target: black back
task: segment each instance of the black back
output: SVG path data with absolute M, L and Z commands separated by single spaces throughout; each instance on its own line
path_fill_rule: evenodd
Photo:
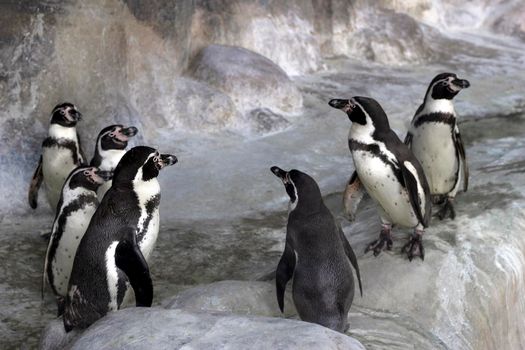
M 293 292 L 295 305 L 302 320 L 317 323 L 343 333 L 347 320 L 347 314 L 354 296 L 354 282 L 350 264 L 354 266 L 359 277 L 359 268 L 354 254 L 343 233 L 337 225 L 333 216 L 324 203 L 318 186 L 314 179 L 308 175 L 297 170 L 291 170 L 288 175 L 297 192 L 297 205 L 289 214 L 287 229 L 285 249 L 276 270 L 276 289 L 278 304 L 282 312 L 284 307 L 284 294 L 287 282 L 293 277 Z M 283 179 L 282 172 L 276 171 L 274 173 Z M 297 261 L 294 251 L 298 253 Z
M 77 286 L 79 295 L 76 299 L 67 298 L 64 322 L 67 330 L 75 327 L 84 328 L 107 313 L 108 302 L 110 298 L 106 280 L 105 253 L 113 242 L 126 240 L 130 241 L 128 228 L 136 228 L 141 214 L 137 195 L 133 190 L 133 181 L 139 168 L 143 166 L 143 178 L 150 178 L 158 175 L 158 171 L 153 164 L 153 170 L 149 163 L 144 164 L 151 154 L 157 152 L 152 147 L 138 146 L 128 151 L 122 158 L 114 172 L 113 184 L 104 197 L 92 218 L 84 236 L 81 241 L 76 254 L 69 285 L 70 292 L 73 285 Z M 119 270 L 119 275 L 117 301 L 120 306 L 125 294 L 128 276 Z M 79 305 L 80 300 L 91 304 Z M 131 246 L 131 241 L 125 244 Z M 158 198 L 156 203 L 158 207 Z

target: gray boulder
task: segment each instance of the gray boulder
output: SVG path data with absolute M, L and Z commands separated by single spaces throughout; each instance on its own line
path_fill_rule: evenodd
M 236 314 L 278 317 L 282 315 L 278 307 L 274 283 L 258 281 L 221 281 L 206 285 L 198 286 L 184 291 L 174 297 L 163 302 L 164 307 L 171 309 L 181 309 L 191 311 L 218 312 L 224 312 Z M 285 293 L 285 316 L 291 316 L 297 314 L 290 293 Z
M 230 97 L 209 85 L 189 78 L 179 77 L 173 83 L 170 101 L 168 106 L 170 112 L 163 115 L 165 126 L 169 128 L 190 130 L 191 131 L 207 131 L 209 132 L 220 131 L 225 128 L 233 126 L 240 119 L 240 114 L 237 110 L 235 105 Z
M 314 349 L 340 349 L 350 350 L 365 349 L 361 343 L 354 339 L 345 335 L 317 325 L 293 320 L 273 318 L 201 313 L 178 310 L 167 310 L 155 308 L 131 308 L 111 313 L 93 325 L 69 345 L 71 349 L 212 349 L 299 349 L 303 350 Z
M 55 350 L 64 349 L 68 344 L 75 336 L 79 334 L 75 329 L 66 334 L 63 323 L 62 318 L 58 318 L 48 323 L 43 331 L 40 339 L 38 348 L 41 350 Z
M 301 93 L 297 87 L 280 67 L 267 58 L 249 50 L 239 47 L 220 45 L 209 45 L 200 51 L 192 63 L 189 70 L 191 76 L 213 86 L 231 97 L 238 109 L 244 114 L 256 108 L 268 108 L 275 112 L 285 114 L 294 114 L 302 111 L 303 99 Z

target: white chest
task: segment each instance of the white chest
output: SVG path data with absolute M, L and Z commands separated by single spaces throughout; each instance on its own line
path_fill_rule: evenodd
M 102 159 L 99 169 L 106 171 L 113 171 L 116 167 L 123 156 L 126 152 L 125 150 L 108 150 L 106 151 L 99 149 L 99 153 Z
M 459 164 L 453 136 L 453 126 L 445 123 L 428 122 L 420 125 L 416 128 L 412 128 L 411 132 L 413 136 L 411 149 L 416 157 L 422 165 L 430 187 L 431 194 L 441 194 L 448 193 L 454 186 L 456 182 Z
M 57 146 L 43 148 L 43 158 L 42 167 L 45 184 L 51 189 L 57 189 L 60 191 L 65 180 L 71 171 L 77 166 L 74 162 L 73 153 L 68 149 Z
M 407 227 L 413 227 L 417 225 L 418 221 L 412 209 L 406 189 L 401 186 L 392 168 L 383 162 L 379 157 L 375 156 L 369 152 L 357 150 L 352 152 L 353 157 L 356 170 L 361 181 L 369 194 L 378 204 L 388 216 L 386 219 L 392 223 Z

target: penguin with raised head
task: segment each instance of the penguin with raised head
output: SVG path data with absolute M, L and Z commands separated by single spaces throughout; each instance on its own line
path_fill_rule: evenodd
M 85 328 L 110 311 L 120 308 L 127 290 L 127 280 L 135 291 L 136 306 L 150 306 L 152 299 L 152 285 L 147 260 L 156 242 L 159 226 L 160 185 L 157 179 L 160 170 L 177 162 L 177 157 L 167 154 L 161 154 L 153 148 L 142 146 L 137 146 L 128 151 L 121 159 L 113 174 L 113 184 L 101 201 L 77 250 L 69 283 L 63 320 L 66 331 L 76 328 Z
M 442 203 L 442 208 L 436 215 L 443 220 L 447 215 L 451 218 L 455 219 L 455 213 L 453 202 L 456 195 L 461 189 L 466 192 L 468 187 L 468 178 L 469 174 L 464 145 L 462 141 L 457 121 L 457 115 L 454 108 L 453 99 L 461 90 L 470 86 L 469 81 L 458 78 L 456 74 L 450 73 L 440 73 L 432 80 L 425 95 L 424 100 L 415 113 L 408 132 L 405 141 L 421 164 L 427 178 L 430 188 L 430 192 L 434 203 Z
M 392 247 L 391 229 L 394 224 L 415 229 L 409 241 L 403 248 L 410 261 L 417 255 L 424 259 L 424 249 L 422 239 L 424 228 L 428 226 L 431 213 L 431 203 L 429 187 L 421 165 L 409 149 L 390 128 L 387 116 L 377 101 L 368 97 L 356 97 L 349 99 L 332 99 L 328 105 L 344 111 L 352 122 L 348 141 L 357 174 L 366 191 L 377 203 L 382 223 L 382 227 L 379 239 L 369 244 L 365 252 L 373 250 L 375 257 L 386 247 L 389 251 Z
M 135 126 L 125 127 L 119 124 L 115 124 L 106 127 L 99 132 L 97 139 L 95 149 L 94 156 L 91 160 L 90 165 L 98 168 L 103 171 L 113 172 L 120 160 L 126 152 L 129 138 L 135 136 L 139 130 Z M 98 198 L 101 200 L 107 191 L 111 187 L 112 181 L 108 181 L 99 187 L 97 192 Z
M 59 315 L 63 314 L 63 306 L 67 292 L 68 284 L 75 255 L 80 242 L 99 203 L 96 192 L 99 186 L 110 179 L 111 172 L 102 171 L 95 167 L 81 166 L 72 171 L 64 183 L 48 246 L 45 260 L 44 271 L 43 288 L 46 278 L 56 297 Z
M 294 303 L 301 319 L 307 322 L 316 323 L 343 333 L 347 328 L 347 315 L 354 296 L 354 281 L 351 265 L 356 271 L 360 291 L 362 296 L 362 289 L 359 268 L 356 257 L 342 230 L 336 223 L 332 214 L 323 202 L 320 190 L 315 180 L 308 175 L 295 169 L 287 172 L 275 166 L 270 169 L 283 183 L 290 200 L 285 249 L 276 269 L 276 289 L 279 308 L 283 313 L 284 307 L 284 295 L 287 283 L 293 277 L 292 291 Z
M 52 111 L 48 136 L 42 143 L 42 152 L 36 169 L 33 175 L 28 194 L 28 201 L 31 208 L 36 209 L 38 200 L 38 191 L 42 182 L 44 182 L 47 198 L 52 210 L 57 210 L 57 206 L 63 185 L 67 177 L 73 169 L 83 164 L 85 160 L 80 143 L 76 128 L 77 122 L 81 119 L 82 115 L 73 104 L 66 102 L 61 104 L 56 105 Z

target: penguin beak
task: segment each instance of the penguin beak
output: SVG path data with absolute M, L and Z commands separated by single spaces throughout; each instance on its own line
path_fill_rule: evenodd
M 125 136 L 129 138 L 134 136 L 138 133 L 138 129 L 136 127 L 132 126 L 131 126 L 127 128 L 123 128 L 121 131 L 121 133 Z
M 155 162 L 157 170 L 160 170 L 166 166 L 170 166 L 173 165 L 178 162 L 178 160 L 175 155 L 165 154 L 161 154 L 160 156 L 156 157 Z
M 122 143 L 128 142 L 129 138 L 134 136 L 138 133 L 138 129 L 135 127 L 131 126 L 131 127 L 121 129 L 116 131 L 114 135 L 116 135 L 113 137 Z
M 272 171 L 272 173 L 278 177 L 285 183 L 287 182 L 287 177 L 288 173 L 280 168 L 276 166 L 272 166 L 270 170 Z
M 78 110 L 74 109 L 72 109 L 71 111 L 70 109 L 70 114 L 76 121 L 80 121 L 82 119 L 82 115 Z
M 94 173 L 97 175 L 104 181 L 108 181 L 112 179 L 113 175 L 113 173 L 112 171 L 108 171 L 98 170 Z
M 350 100 L 346 99 L 331 99 L 328 104 L 332 107 L 337 109 L 341 109 L 343 112 L 348 113 L 352 111 L 355 106 L 352 104 Z
M 459 90 L 466 88 L 468 88 L 470 85 L 469 81 L 465 79 L 460 79 L 456 78 L 451 82 L 453 86 Z

